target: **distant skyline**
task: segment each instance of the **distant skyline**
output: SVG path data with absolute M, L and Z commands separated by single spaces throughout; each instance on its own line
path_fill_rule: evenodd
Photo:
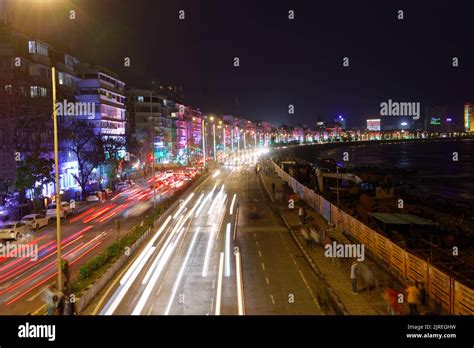
M 349 127 L 365 124 L 365 119 L 378 116 L 380 103 L 390 100 L 421 103 L 422 113 L 426 106 L 447 105 L 449 114 L 460 120 L 465 102 L 473 102 L 474 50 L 470 42 L 474 31 L 471 21 L 473 5 L 466 3 L 420 1 L 415 4 L 403 1 L 342 1 L 335 3 L 324 1 L 241 1 L 235 2 L 212 0 L 78 0 L 11 1 L 11 19 L 15 28 L 56 44 L 72 47 L 76 56 L 83 61 L 103 65 L 118 73 L 130 87 L 147 88 L 153 80 L 183 86 L 185 102 L 205 113 L 230 114 L 277 123 L 314 125 L 317 119 L 331 120 L 340 114 L 345 116 Z M 124 57 L 131 57 L 131 68 L 123 67 Z M 69 10 L 76 10 L 76 20 L 69 20 Z M 452 67 L 453 56 L 459 58 L 459 67 Z M 294 10 L 295 20 L 288 20 L 288 10 Z M 289 104 L 294 105 L 295 115 L 288 115 Z M 398 10 L 403 10 L 404 20 L 397 20 Z M 343 57 L 349 57 L 349 67 L 343 67 Z M 185 20 L 178 19 L 179 10 L 184 10 Z M 235 56 L 240 59 L 240 67 L 233 66 Z

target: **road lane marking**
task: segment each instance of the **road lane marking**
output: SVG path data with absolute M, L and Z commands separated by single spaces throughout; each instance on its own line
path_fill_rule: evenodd
M 273 295 L 270 295 L 271 301 L 274 306 L 276 303 L 274 298 Z
M 155 295 L 157 297 L 158 297 L 162 289 L 162 285 L 161 284 L 157 291 Z
M 222 251 L 220 254 L 219 267 L 218 276 L 217 295 L 215 313 L 215 315 L 220 315 L 221 306 L 222 286 L 223 271 L 224 261 L 224 254 Z
M 319 303 L 314 295 L 312 290 L 309 285 L 309 284 L 304 276 L 302 271 L 301 269 L 298 265 L 288 245 L 281 234 L 280 233 L 280 237 L 281 237 L 290 256 L 293 262 L 296 266 L 301 277 L 305 285 L 305 286 L 309 293 L 312 299 L 313 300 L 320 311 L 322 315 L 325 315 Z
M 259 247 L 259 242 L 256 242 L 257 247 Z
M 263 271 L 265 271 L 265 266 L 263 262 L 261 262 L 261 266 Z
M 152 304 L 149 311 L 148 310 L 147 315 L 151 315 L 152 312 L 154 307 L 154 304 Z
M 259 257 L 262 258 L 262 255 L 260 250 L 258 250 Z
M 269 279 L 268 278 L 267 276 L 266 278 L 266 282 L 268 286 L 270 283 Z
M 257 238 L 256 233 L 254 231 L 253 235 L 255 239 Z

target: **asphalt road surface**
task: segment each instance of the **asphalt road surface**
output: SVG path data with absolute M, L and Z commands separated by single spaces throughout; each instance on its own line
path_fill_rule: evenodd
M 78 208 L 74 215 L 66 220 L 62 220 L 62 257 L 70 262 L 72 276 L 77 275 L 79 267 L 119 237 L 115 222 L 118 218 L 121 222 L 121 231 L 128 231 L 132 226 L 137 224 L 152 205 L 153 197 L 150 183 L 144 181 L 127 190 L 113 196 L 104 202 L 90 203 Z M 36 257 L 0 257 L 0 314 L 8 315 L 33 314 L 40 314 L 44 312 L 45 304 L 42 294 L 47 286 L 56 282 L 57 271 L 56 254 L 57 247 L 56 240 L 56 223 L 53 219 L 50 224 L 36 232 L 32 231 L 18 241 L 3 241 L 5 246 L 7 242 L 19 246 L 28 246 L 35 247 L 38 252 Z M 172 195 L 174 188 L 158 189 L 157 200 L 159 201 Z M 124 213 L 129 213 L 137 210 L 137 206 L 144 207 L 137 215 L 124 217 Z
M 279 217 L 273 212 L 256 176 L 253 164 L 222 168 L 202 183 L 188 196 L 183 197 L 184 202 L 170 214 L 148 242 L 105 292 L 104 298 L 98 301 L 99 314 L 106 315 L 120 314 L 143 315 L 187 315 L 288 314 L 323 314 L 317 301 L 313 285 L 316 279 Z

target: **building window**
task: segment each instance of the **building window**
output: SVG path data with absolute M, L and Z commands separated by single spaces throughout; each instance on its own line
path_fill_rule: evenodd
M 64 58 L 65 62 L 65 65 L 71 68 L 74 68 L 75 62 L 73 57 L 66 54 L 65 54 Z
M 66 84 L 65 83 L 65 74 L 61 72 L 58 72 L 58 81 L 60 85 Z
M 36 43 L 35 41 L 29 41 L 28 44 L 29 49 L 29 53 L 35 53 L 37 52 Z
M 12 93 L 12 85 L 5 85 L 5 90 L 10 96 Z
M 138 96 L 137 98 L 138 102 L 144 102 L 144 97 L 142 96 Z

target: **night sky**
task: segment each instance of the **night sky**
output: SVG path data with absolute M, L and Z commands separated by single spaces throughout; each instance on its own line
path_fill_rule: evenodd
M 465 102 L 474 102 L 473 84 L 474 70 L 473 26 L 472 19 L 474 6 L 467 1 L 383 1 L 341 1 L 185 0 L 20 0 L 13 3 L 13 22 L 19 30 L 42 37 L 49 42 L 69 46 L 72 42 L 75 55 L 82 61 L 104 65 L 117 72 L 131 87 L 149 87 L 151 81 L 183 85 L 185 102 L 206 113 L 225 113 L 282 123 L 314 125 L 317 119 L 330 120 L 340 113 L 347 117 L 349 126 L 363 125 L 367 117 L 378 115 L 380 103 L 388 100 L 421 102 L 422 109 L 428 105 L 446 105 L 457 122 L 462 119 L 462 109 Z M 129 69 L 123 66 L 123 57 L 130 57 L 132 65 Z M 342 57 L 349 57 L 351 65 L 347 68 L 342 66 Z M 459 57 L 459 68 L 451 67 L 452 57 Z M 72 21 L 68 18 L 70 9 L 76 10 L 76 19 Z M 397 20 L 398 9 L 404 10 L 405 20 Z M 240 57 L 240 68 L 233 67 L 233 57 Z M 288 115 L 288 104 L 295 105 L 295 115 Z M 295 10 L 295 20 L 288 20 L 288 10 Z M 185 9 L 185 20 L 178 20 L 178 12 Z

